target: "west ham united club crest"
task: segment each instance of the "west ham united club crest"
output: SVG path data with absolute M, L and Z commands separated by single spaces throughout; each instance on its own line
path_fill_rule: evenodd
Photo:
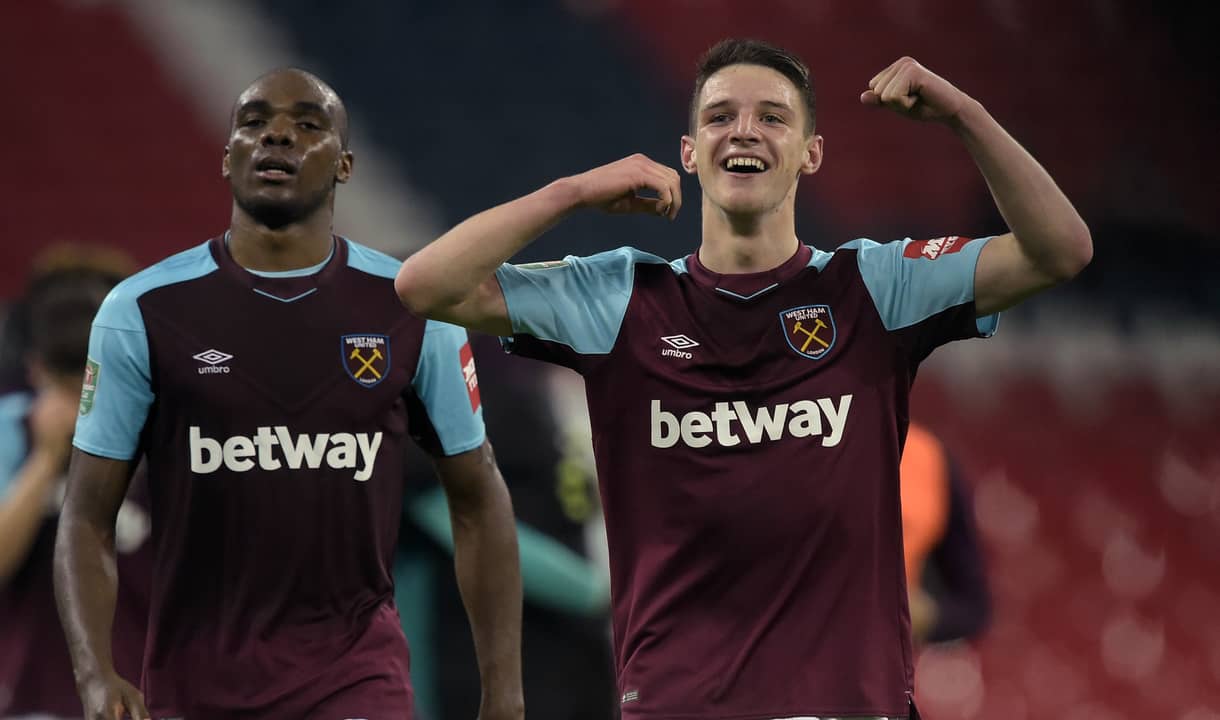
M 834 346 L 836 335 L 836 328 L 829 305 L 808 305 L 782 311 L 779 316 L 786 341 L 793 351 L 805 358 L 817 360 L 825 356 Z
M 341 336 L 341 358 L 348 375 L 355 381 L 365 387 L 372 387 L 378 384 L 384 379 L 390 365 L 389 336 L 372 334 L 352 334 Z

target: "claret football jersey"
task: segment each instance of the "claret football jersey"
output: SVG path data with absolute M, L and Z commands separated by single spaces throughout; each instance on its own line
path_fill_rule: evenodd
M 237 265 L 220 237 L 156 264 L 115 287 L 95 318 L 74 446 L 87 453 L 123 461 L 146 455 L 154 561 L 142 686 L 155 718 L 302 717 L 408 717 L 407 649 L 393 601 L 391 566 L 401 512 L 404 444 L 410 436 L 435 455 L 453 455 L 479 447 L 484 439 L 477 380 L 464 329 L 416 318 L 403 310 L 391 285 L 399 261 L 338 237 L 329 260 L 317 272 L 256 275 Z
M 615 653 L 624 719 L 722 718 L 739 720 L 807 716 L 906 716 L 913 677 L 901 534 L 898 468 L 908 417 L 908 396 L 919 362 L 945 341 L 993 333 L 997 317 L 975 318 L 974 269 L 985 239 L 949 238 L 880 244 L 860 239 L 827 253 L 802 245 L 790 260 L 771 271 L 746 275 L 718 275 L 699 264 L 697 254 L 671 263 L 631 248 L 527 266 L 503 265 L 497 273 L 515 335 L 504 341 L 512 352 L 572 367 L 584 376 L 610 550 Z

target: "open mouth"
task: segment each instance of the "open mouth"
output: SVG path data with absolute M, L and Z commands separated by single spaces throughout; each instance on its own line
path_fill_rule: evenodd
M 722 165 L 725 170 L 732 173 L 749 174 L 761 173 L 767 171 L 767 166 L 765 162 L 758 158 L 737 156 L 727 158 Z
M 254 167 L 256 175 L 260 178 L 266 180 L 285 180 L 296 174 L 297 169 L 294 164 L 285 160 L 274 158 L 266 158 L 257 162 Z

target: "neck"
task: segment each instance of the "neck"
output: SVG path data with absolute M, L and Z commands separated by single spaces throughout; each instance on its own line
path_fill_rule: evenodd
M 720 274 L 738 274 L 768 271 L 781 265 L 795 254 L 799 245 L 795 232 L 793 198 L 791 194 L 779 205 L 761 213 L 731 214 L 716 206 L 704 194 L 702 206 L 702 241 L 699 251 L 699 260 L 705 268 Z
M 262 224 L 235 204 L 232 213 L 229 240 L 229 251 L 238 265 L 251 270 L 275 272 L 300 269 L 320 263 L 327 258 L 332 249 L 332 214 L 324 208 L 296 222 L 277 228 L 271 228 Z

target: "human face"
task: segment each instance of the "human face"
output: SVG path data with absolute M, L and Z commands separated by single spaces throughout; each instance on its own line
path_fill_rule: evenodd
M 694 137 L 684 136 L 682 140 L 682 161 L 687 173 L 697 173 L 706 200 L 731 215 L 759 215 L 776 210 L 793 197 L 799 175 L 816 173 L 821 161 L 822 137 L 806 132 L 807 120 L 799 91 L 784 75 L 768 67 L 746 64 L 727 66 L 709 77 L 702 89 L 697 107 Z
M 285 71 L 264 76 L 239 97 L 234 113 L 232 127 L 222 166 L 222 174 L 229 181 L 236 204 L 258 222 L 273 228 L 302 220 L 322 207 L 328 207 L 335 183 L 348 181 L 353 157 L 343 149 L 340 124 L 345 121 L 338 98 L 330 91 L 303 73 Z

